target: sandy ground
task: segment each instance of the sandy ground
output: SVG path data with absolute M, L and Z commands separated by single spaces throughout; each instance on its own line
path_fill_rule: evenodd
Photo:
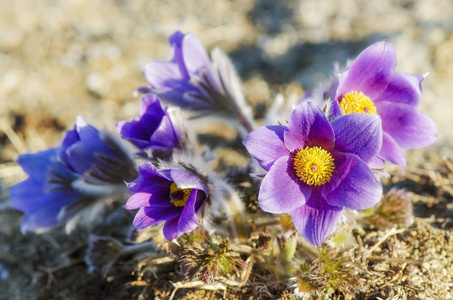
M 432 156 L 437 158 L 432 164 L 437 168 L 444 158 L 453 159 L 453 107 L 450 90 L 453 82 L 453 2 L 447 0 L 393 1 L 362 1 L 294 0 L 272 1 L 181 0 L 175 1 L 74 0 L 12 1 L 0 0 L 0 148 L 2 207 L 7 207 L 6 187 L 23 175 L 13 163 L 19 153 L 42 150 L 59 142 L 63 132 L 72 126 L 76 116 L 83 115 L 87 121 L 98 126 L 112 128 L 117 121 L 127 119 L 137 114 L 139 102 L 132 91 L 146 83 L 142 74 L 145 64 L 153 60 L 171 58 L 167 38 L 176 30 L 195 33 L 208 50 L 218 45 L 231 56 L 243 80 L 247 96 L 254 105 L 257 117 L 272 103 L 276 93 L 294 91 L 300 95 L 328 78 L 337 62 L 341 65 L 372 43 L 383 39 L 394 44 L 398 58 L 398 70 L 412 73 L 429 74 L 423 85 L 424 96 L 420 108 L 434 119 L 439 130 L 439 137 L 435 145 L 425 151 L 409 153 L 408 169 L 416 169 Z M 19 214 L 2 214 L 1 224 L 14 224 L 3 230 L 2 253 L 13 253 L 18 249 L 10 249 L 8 237 L 17 235 L 16 239 L 31 244 L 28 237 L 21 237 L 17 227 Z M 11 259 L 4 256 L 0 260 L 0 283 L 9 283 L 9 292 L 20 300 L 22 287 L 14 287 L 8 274 L 20 271 L 6 268 Z M 449 209 L 443 217 L 451 217 Z

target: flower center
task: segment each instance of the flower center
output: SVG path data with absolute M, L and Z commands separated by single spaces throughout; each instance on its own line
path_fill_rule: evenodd
M 353 91 L 344 95 L 344 96 L 339 103 L 341 109 L 344 114 L 356 113 L 377 114 L 376 109 L 374 105 L 366 95 L 361 92 L 359 94 L 357 91 Z
M 299 150 L 295 156 L 294 161 L 294 165 L 293 167 L 297 175 L 301 180 L 309 185 L 313 185 L 318 186 L 330 181 L 332 173 L 335 169 L 334 160 L 329 152 L 319 147 L 306 147 L 305 149 Z
M 190 194 L 192 190 L 193 189 L 182 189 L 178 188 L 174 182 L 170 185 L 170 202 L 176 207 L 184 207 Z

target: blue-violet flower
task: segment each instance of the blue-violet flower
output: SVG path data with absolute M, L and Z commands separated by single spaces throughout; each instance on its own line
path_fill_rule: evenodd
M 85 122 L 82 118 L 78 117 L 74 129 L 67 132 L 61 146 L 36 153 L 20 155 L 18 159 L 18 163 L 30 177 L 26 180 L 15 185 L 10 188 L 10 195 L 12 206 L 16 209 L 25 213 L 21 225 L 21 229 L 23 233 L 31 231 L 39 233 L 49 230 L 65 222 L 66 228 L 69 232 L 77 220 L 83 218 L 87 221 L 92 221 L 97 215 L 104 205 L 105 201 L 97 201 L 105 197 L 118 196 L 127 190 L 123 182 L 135 179 L 138 175 L 133 162 L 128 152 L 115 137 L 105 130 L 100 131 Z M 80 214 L 83 210 L 86 214 Z
M 184 233 L 190 232 L 196 228 L 199 223 L 197 215 L 209 196 L 206 182 L 196 173 L 183 168 L 179 169 L 163 169 L 157 170 L 155 166 L 150 163 L 146 163 L 138 168 L 140 177 L 128 185 L 132 195 L 124 207 L 127 209 L 140 209 L 137 213 L 135 218 L 132 224 L 138 229 L 142 229 L 155 224 L 166 221 L 162 231 L 166 239 L 171 240 L 176 239 Z
M 115 128 L 118 133 L 121 134 L 122 138 L 127 140 L 140 149 L 140 154 L 144 154 L 144 150 L 151 149 L 154 157 L 163 158 L 171 156 L 174 148 L 181 148 L 181 142 L 180 131 L 171 119 L 167 110 L 168 108 L 163 109 L 159 98 L 155 95 L 146 95 L 141 99 L 140 106 L 140 110 L 139 115 L 135 117 L 129 122 L 121 121 L 117 123 Z
M 74 172 L 83 176 L 85 183 L 100 187 L 103 185 L 118 185 L 123 186 L 125 181 L 131 181 L 137 177 L 137 173 L 133 159 L 128 150 L 122 145 L 121 141 L 106 130 L 100 131 L 93 126 L 86 123 L 82 117 L 77 117 L 74 129 L 67 132 L 61 147 L 60 158 L 66 167 Z
M 352 114 L 340 117 L 330 123 L 320 108 L 312 102 L 303 102 L 297 106 L 291 115 L 287 126 L 270 126 L 262 127 L 250 133 L 243 142 L 249 152 L 267 172 L 260 187 L 258 198 L 259 205 L 264 211 L 276 214 L 290 213 L 296 228 L 304 238 L 314 245 L 320 246 L 339 220 L 344 208 L 360 210 L 372 207 L 381 199 L 382 187 L 367 165 L 378 153 L 382 145 L 381 119 L 377 116 L 369 116 L 362 114 Z
M 79 178 L 79 175 L 73 172 L 60 163 L 58 157 L 59 148 L 53 148 L 33 154 L 24 154 L 19 156 L 17 162 L 29 176 L 27 179 L 12 186 L 9 190 L 11 202 L 13 207 L 18 210 L 25 213 L 25 215 L 21 223 L 21 229 L 22 233 L 31 232 L 41 233 L 53 228 L 63 221 L 59 216 L 60 211 L 65 207 L 74 203 L 83 198 L 83 194 L 72 187 L 72 183 Z

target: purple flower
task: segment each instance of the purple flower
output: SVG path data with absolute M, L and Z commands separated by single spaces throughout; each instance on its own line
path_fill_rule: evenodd
M 220 113 L 227 117 L 234 117 L 250 132 L 254 125 L 250 109 L 246 104 L 241 88 L 240 81 L 232 64 L 228 58 L 221 50 L 216 48 L 212 52 L 212 62 L 208 54 L 196 36 L 190 33 L 186 34 L 177 31 L 170 37 L 169 41 L 173 51 L 173 59 L 169 61 L 155 61 L 146 65 L 144 73 L 147 80 L 151 87 L 151 92 L 158 95 L 161 99 L 184 109 L 200 112 L 210 111 Z
M 124 207 L 127 209 L 140 209 L 135 218 L 133 224 L 137 229 L 142 229 L 155 224 L 166 221 L 163 230 L 164 236 L 169 240 L 176 239 L 184 233 L 190 232 L 196 228 L 199 224 L 197 214 L 202 207 L 209 195 L 206 184 L 199 175 L 186 169 L 165 169 L 157 170 L 155 166 L 150 163 L 139 166 L 139 171 L 140 177 L 128 185 L 132 195 Z
M 12 205 L 15 209 L 25 213 L 24 217 L 21 224 L 21 231 L 24 233 L 33 231 L 38 233 L 46 231 L 58 225 L 64 220 L 59 214 L 64 207 L 71 205 L 83 198 L 83 194 L 73 188 L 71 184 L 80 177 L 78 175 L 69 170 L 58 161 L 58 153 L 60 149 L 56 148 L 51 149 L 33 154 L 24 154 L 19 156 L 18 163 L 30 177 L 12 186 L 9 191 Z
M 378 154 L 382 144 L 382 135 L 381 122 L 379 116 L 367 116 L 363 114 L 352 114 L 340 117 L 330 123 L 320 108 L 311 102 L 302 102 L 292 113 L 287 126 L 272 126 L 262 127 L 250 133 L 243 143 L 249 152 L 268 173 L 263 178 L 258 197 L 259 205 L 264 211 L 276 214 L 290 213 L 295 226 L 302 236 L 315 245 L 320 246 L 339 220 L 344 207 L 353 210 L 360 210 L 372 207 L 380 200 L 382 193 L 382 186 L 376 179 L 367 164 Z
M 82 175 L 86 183 L 100 186 L 116 184 L 123 185 L 124 181 L 130 181 L 137 177 L 133 161 L 130 155 L 124 146 L 111 134 L 106 130 L 100 131 L 94 127 L 86 123 L 82 117 L 77 117 L 74 129 L 67 132 L 62 144 L 62 150 L 60 154 L 60 158 L 67 168 L 78 174 Z
M 138 176 L 133 163 L 128 153 L 108 131 L 99 131 L 87 123 L 79 116 L 76 122 L 75 129 L 68 131 L 62 143 L 61 147 L 53 148 L 34 154 L 26 154 L 19 156 L 18 163 L 30 177 L 26 180 L 15 185 L 10 188 L 10 198 L 14 208 L 25 213 L 21 226 L 22 233 L 33 231 L 39 233 L 49 230 L 65 222 L 67 231 L 71 230 L 76 220 L 84 217 L 88 222 L 95 218 L 103 206 L 105 197 L 121 195 L 126 189 L 124 180 L 132 180 Z M 80 214 L 83 210 L 87 214 Z
M 333 93 L 332 98 L 336 100 L 333 111 L 336 116 L 343 114 L 357 113 L 376 114 L 382 118 L 383 144 L 379 154 L 380 158 L 405 167 L 406 161 L 403 149 L 413 149 L 428 146 L 434 143 L 437 137 L 437 130 L 434 122 L 417 108 L 422 96 L 421 83 L 424 78 L 423 76 L 399 72 L 395 72 L 396 62 L 395 50 L 390 43 L 380 42 L 372 45 L 362 51 L 349 68 L 339 76 L 332 89 Z
M 166 157 L 172 154 L 174 148 L 181 148 L 180 133 L 173 123 L 166 109 L 162 109 L 161 103 L 156 95 L 146 95 L 141 99 L 140 106 L 140 114 L 132 119 L 130 122 L 121 121 L 117 123 L 115 129 L 122 137 L 141 149 L 141 153 L 143 154 L 145 149 L 151 148 L 153 152 L 157 152 L 157 157 Z

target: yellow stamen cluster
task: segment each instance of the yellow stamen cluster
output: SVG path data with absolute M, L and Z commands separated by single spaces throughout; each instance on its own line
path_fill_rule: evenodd
M 192 190 L 193 189 L 182 189 L 178 188 L 174 182 L 170 185 L 170 202 L 176 207 L 184 207 L 190 194 Z
M 377 114 L 376 108 L 367 96 L 361 92 L 359 94 L 357 91 L 353 91 L 344 95 L 344 96 L 339 103 L 341 109 L 344 114 L 356 113 Z
M 298 151 L 294 159 L 294 169 L 296 174 L 301 180 L 309 185 L 313 185 L 317 186 L 322 185 L 330 181 L 332 173 L 335 169 L 334 160 L 329 152 L 319 147 L 305 147 L 307 148 Z

